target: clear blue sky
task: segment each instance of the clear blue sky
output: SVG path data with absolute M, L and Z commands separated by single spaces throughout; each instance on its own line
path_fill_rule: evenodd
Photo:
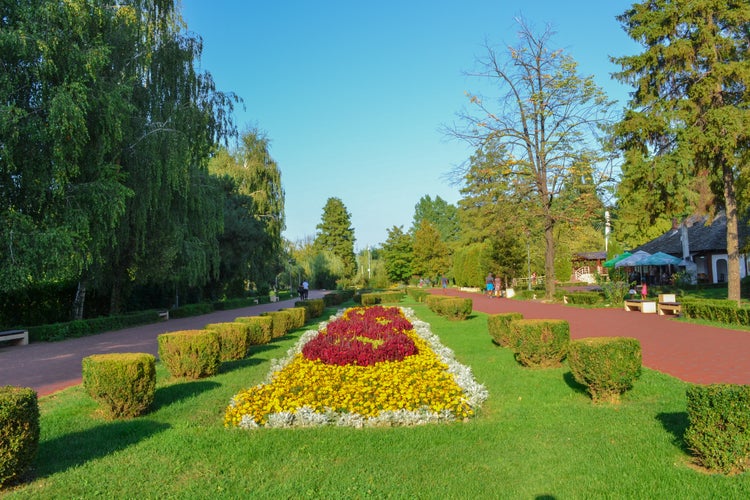
M 183 16 L 190 30 L 204 38 L 204 52 L 199 66 L 212 74 L 219 90 L 234 92 L 244 100 L 245 109 L 237 108 L 235 119 L 241 130 L 253 126 L 265 131 L 271 142 L 270 152 L 280 167 L 286 198 L 286 238 L 295 241 L 314 235 L 328 197 L 339 197 L 350 212 L 356 238 L 355 250 L 384 243 L 392 226 L 410 227 L 416 203 L 426 194 L 455 204 L 460 198 L 459 188 L 447 181 L 446 175 L 472 154 L 466 144 L 447 138 L 439 129 L 456 121 L 456 114 L 468 104 L 464 92 L 478 89 L 480 83 L 464 76 L 485 53 L 484 40 L 496 46 L 517 43 L 517 16 L 521 16 L 540 31 L 550 23 L 558 33 L 552 41 L 553 48 L 562 48 L 578 62 L 581 73 L 594 76 L 598 84 L 623 106 L 629 90 L 610 79 L 610 74 L 618 69 L 607 58 L 637 53 L 638 47 L 628 39 L 615 18 L 632 4 L 625 0 L 532 0 L 525 2 L 465 0 L 333 1 L 182 0 Z

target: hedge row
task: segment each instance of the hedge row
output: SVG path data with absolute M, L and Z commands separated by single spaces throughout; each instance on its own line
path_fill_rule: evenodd
M 0 389 L 0 488 L 19 480 L 32 464 L 38 448 L 40 432 L 39 420 L 40 416 L 37 393 L 31 389 L 3 385 Z
M 383 303 L 397 303 L 403 300 L 405 296 L 405 293 L 400 291 L 387 291 L 385 292 L 373 292 L 361 294 L 360 302 L 362 306 L 368 306 L 377 305 Z
M 438 315 L 443 316 L 451 320 L 466 320 L 473 310 L 473 301 L 469 298 L 460 298 L 430 294 L 425 297 L 425 302 L 429 309 Z

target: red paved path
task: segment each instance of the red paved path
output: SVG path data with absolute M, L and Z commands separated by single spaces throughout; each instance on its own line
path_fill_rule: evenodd
M 583 309 L 557 304 L 485 297 L 479 294 L 449 290 L 449 294 L 472 298 L 475 310 L 487 313 L 518 312 L 530 319 L 566 319 L 570 324 L 572 338 L 599 336 L 627 336 L 639 339 L 642 347 L 644 365 L 689 382 L 750 384 L 750 332 L 746 332 L 696 325 L 677 321 L 673 318 L 614 309 Z M 13 385 L 33 388 L 42 396 L 81 382 L 81 359 L 92 354 L 110 352 L 145 352 L 157 355 L 156 337 L 162 333 L 184 329 L 201 328 L 209 323 L 230 321 L 239 316 L 257 315 L 262 312 L 292 306 L 294 299 L 281 302 L 227 311 L 221 311 L 202 316 L 177 319 L 93 336 L 50 343 L 43 342 L 22 346 L 0 347 L 0 385 Z M 311 297 L 322 296 L 323 292 L 310 291 Z M 443 290 L 433 290 L 440 295 Z
M 750 384 L 750 332 L 705 326 L 682 322 L 673 317 L 635 312 L 627 312 L 622 309 L 585 309 L 557 304 L 488 297 L 475 293 L 448 290 L 448 294 L 472 298 L 474 310 L 488 313 L 519 312 L 529 319 L 564 319 L 569 321 L 572 339 L 601 336 L 624 336 L 637 338 L 641 343 L 644 366 L 666 373 L 688 382 L 705 384 L 718 383 Z M 433 290 L 433 293 L 441 294 L 443 290 Z

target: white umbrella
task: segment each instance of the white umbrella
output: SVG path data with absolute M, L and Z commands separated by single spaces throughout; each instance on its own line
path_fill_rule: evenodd
M 615 263 L 615 268 L 624 267 L 633 267 L 643 265 L 647 265 L 642 262 L 646 259 L 652 255 L 644 251 L 637 251 L 630 256 Z

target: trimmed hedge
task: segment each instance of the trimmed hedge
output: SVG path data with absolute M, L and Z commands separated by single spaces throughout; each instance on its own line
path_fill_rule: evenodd
M 411 298 L 417 302 L 424 302 L 425 297 L 430 293 L 423 289 L 417 288 L 413 288 L 409 287 L 411 288 L 407 288 L 406 292 Z
M 212 303 L 199 303 L 197 304 L 190 304 L 176 308 L 170 309 L 170 318 L 180 318 L 201 315 L 210 313 L 214 311 L 214 307 Z
M 323 297 L 325 304 L 328 307 L 339 305 L 353 298 L 354 294 L 354 290 L 336 290 L 338 291 L 333 291 L 326 294 Z
M 155 359 L 153 355 L 145 353 L 110 353 L 87 356 L 82 361 L 82 369 L 83 387 L 90 396 L 99 403 L 101 409 L 106 416 L 113 419 L 135 417 L 144 414 L 154 401 L 156 381 Z
M 750 385 L 714 384 L 706 386 L 693 385 L 686 390 L 687 400 L 688 426 L 684 435 L 685 444 L 693 453 L 699 464 L 710 470 L 727 474 L 744 472 L 750 469 Z
M 0 389 L 0 488 L 12 483 L 19 479 L 33 463 L 38 449 L 40 430 L 39 422 L 40 418 L 37 393 L 33 389 L 3 385 Z
M 397 303 L 403 300 L 405 293 L 400 291 L 389 291 L 385 292 L 375 292 L 365 293 L 361 295 L 361 304 L 364 306 L 370 306 L 385 303 Z
M 522 313 L 512 312 L 510 313 L 504 313 L 489 315 L 488 314 L 487 321 L 488 332 L 492 338 L 494 343 L 503 347 L 509 347 L 511 344 L 511 334 L 510 321 L 523 319 Z
M 516 359 L 524 366 L 543 367 L 555 367 L 560 365 L 567 352 L 570 341 L 570 328 L 567 321 L 554 319 L 518 319 L 510 322 L 511 334 L 511 347 L 514 351 Z
M 258 328 L 250 330 L 250 343 L 253 345 L 257 345 L 266 344 L 270 342 L 272 338 L 272 325 L 273 319 L 269 316 L 251 316 L 247 317 L 239 317 L 234 320 L 237 322 L 245 322 L 253 325 Z
M 448 296 L 441 296 L 430 294 L 425 297 L 425 303 L 433 312 L 450 320 L 466 320 L 473 310 L 473 303 L 472 299 L 466 298 L 459 298 Z
M 136 313 L 96 318 L 29 327 L 29 342 L 48 341 L 58 341 L 70 338 L 77 338 L 130 327 L 158 322 L 160 318 L 157 310 L 152 310 Z
M 172 376 L 196 379 L 217 374 L 220 364 L 218 332 L 210 330 L 184 330 L 158 335 L 158 351 L 161 362 L 165 365 Z
M 263 316 L 271 317 L 272 321 L 272 338 L 280 338 L 287 334 L 291 328 L 292 323 L 292 319 L 289 312 L 285 311 L 271 311 L 260 314 Z
M 295 307 L 304 307 L 307 311 L 307 318 L 312 319 L 318 318 L 323 315 L 325 308 L 325 304 L 324 300 L 319 298 L 320 299 L 310 299 L 303 301 L 298 301 L 294 303 Z
M 565 296 L 568 304 L 577 305 L 592 305 L 597 304 L 602 302 L 604 298 L 603 295 L 597 292 L 573 292 L 571 293 L 567 293 L 563 296 Z
M 218 332 L 219 346 L 219 357 L 221 362 L 231 361 L 244 359 L 248 354 L 251 343 L 250 340 L 251 330 L 256 327 L 253 324 L 244 322 L 226 322 L 222 323 L 207 324 L 204 328 Z
M 594 403 L 605 402 L 618 403 L 621 394 L 632 388 L 635 381 L 640 376 L 642 363 L 642 355 L 640 342 L 636 339 L 623 337 L 598 337 L 575 340 L 570 343 L 567 356 L 568 364 L 575 380 L 586 387 Z
M 307 318 L 307 312 L 306 308 L 302 307 L 295 307 L 291 308 L 284 308 L 280 311 L 288 312 L 290 319 L 290 330 L 303 327 L 305 325 Z

